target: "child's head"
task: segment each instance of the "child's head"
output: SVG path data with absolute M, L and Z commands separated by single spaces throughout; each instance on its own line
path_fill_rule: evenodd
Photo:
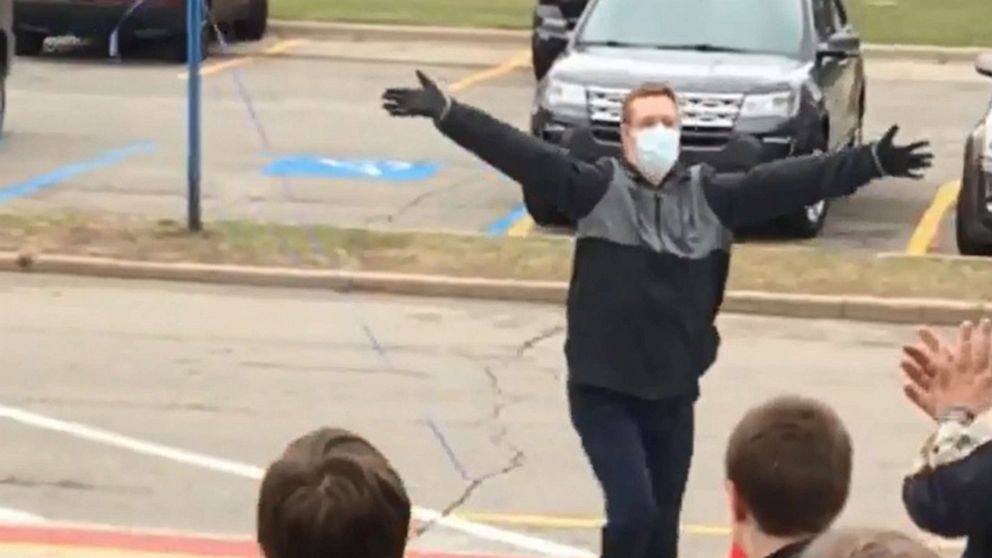
M 918 541 L 902 533 L 888 530 L 862 529 L 840 529 L 831 531 L 821 536 L 806 549 L 803 558 L 939 558 L 939 554 Z
M 385 457 L 363 438 L 343 430 L 324 428 L 309 433 L 292 442 L 281 457 L 269 467 L 262 481 L 257 511 L 257 537 L 265 558 L 369 558 L 402 558 L 410 526 L 411 504 L 402 482 Z
M 808 537 L 823 532 L 833 523 L 844 507 L 848 496 L 852 469 L 852 446 L 850 437 L 840 419 L 831 408 L 816 400 L 793 396 L 785 396 L 776 398 L 750 410 L 737 425 L 730 438 L 725 459 L 727 484 L 736 540 L 747 531 L 753 531 L 765 536 L 783 539 Z

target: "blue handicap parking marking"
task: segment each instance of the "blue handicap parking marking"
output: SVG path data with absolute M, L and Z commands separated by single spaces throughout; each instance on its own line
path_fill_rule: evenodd
M 383 159 L 344 159 L 302 155 L 279 158 L 270 163 L 261 171 L 267 176 L 324 178 L 333 179 L 365 179 L 387 181 L 411 181 L 422 180 L 435 176 L 440 166 L 435 163 L 415 161 L 413 162 Z

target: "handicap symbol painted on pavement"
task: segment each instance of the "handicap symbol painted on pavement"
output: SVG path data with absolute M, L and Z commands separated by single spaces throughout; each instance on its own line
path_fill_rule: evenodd
M 285 157 L 272 161 L 262 171 L 263 175 L 283 177 L 302 177 L 340 179 L 368 179 L 386 181 L 408 181 L 423 180 L 435 175 L 440 165 L 434 163 L 368 159 L 343 159 L 302 155 Z

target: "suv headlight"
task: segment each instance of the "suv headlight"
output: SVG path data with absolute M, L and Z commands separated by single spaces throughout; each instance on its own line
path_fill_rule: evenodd
M 584 108 L 586 104 L 586 88 L 580 85 L 556 80 L 550 80 L 544 95 L 545 105 L 549 108 Z
M 786 91 L 767 94 L 754 94 L 745 96 L 740 112 L 740 116 L 745 118 L 774 117 L 788 118 L 796 114 L 798 107 L 798 95 L 793 91 Z

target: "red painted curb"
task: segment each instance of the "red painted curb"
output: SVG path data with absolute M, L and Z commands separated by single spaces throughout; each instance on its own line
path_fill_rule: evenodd
M 58 547 L 101 549 L 140 553 L 177 554 L 210 557 L 241 558 L 256 558 L 260 556 L 256 542 L 250 538 L 226 538 L 195 534 L 169 534 L 110 527 L 88 527 L 37 525 L 0 525 L 0 544 L 19 544 Z M 408 550 L 406 558 L 521 558 L 516 556 L 415 550 Z

